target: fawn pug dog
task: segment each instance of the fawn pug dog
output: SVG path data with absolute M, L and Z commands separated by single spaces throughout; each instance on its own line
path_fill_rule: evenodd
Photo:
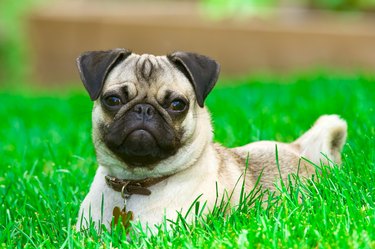
M 216 83 L 220 68 L 217 62 L 203 55 L 184 52 L 177 52 L 164 56 L 156 56 L 147 54 L 139 55 L 125 49 L 114 49 L 107 51 L 95 51 L 83 53 L 77 60 L 80 76 L 86 89 L 94 103 L 92 115 L 93 139 L 99 166 L 89 192 L 81 205 L 76 229 L 84 229 L 90 221 L 110 227 L 115 206 L 123 208 L 126 198 L 126 210 L 132 210 L 134 221 L 139 221 L 145 226 L 151 227 L 162 222 L 164 217 L 176 220 L 178 213 L 185 213 L 197 198 L 206 205 L 205 212 L 212 210 L 218 197 L 223 196 L 233 207 L 239 202 L 242 184 L 236 184 L 244 180 L 245 191 L 251 191 L 260 175 L 260 185 L 273 190 L 275 182 L 281 177 L 284 181 L 288 174 L 295 173 L 307 178 L 316 171 L 313 166 L 300 159 L 304 157 L 317 164 L 323 161 L 327 163 L 327 158 L 339 164 L 341 151 L 346 139 L 347 123 L 335 115 L 326 115 L 319 118 L 312 128 L 292 143 L 269 141 L 254 142 L 244 146 L 230 149 L 213 142 L 212 126 L 209 113 L 204 106 L 205 99 Z M 276 160 L 276 144 L 278 152 L 278 164 Z

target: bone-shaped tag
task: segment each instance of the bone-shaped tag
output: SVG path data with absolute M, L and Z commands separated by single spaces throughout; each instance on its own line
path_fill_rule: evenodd
M 114 219 L 113 221 L 115 226 L 118 225 L 119 221 L 120 221 L 124 228 L 128 229 L 130 226 L 130 221 L 133 220 L 133 212 L 131 211 L 126 211 L 126 207 L 125 207 L 121 210 L 120 208 L 116 206 L 113 210 L 113 215 Z

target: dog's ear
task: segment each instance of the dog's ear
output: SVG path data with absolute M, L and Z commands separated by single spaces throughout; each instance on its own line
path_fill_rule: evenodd
M 81 79 L 84 85 L 90 96 L 91 100 L 96 100 L 99 96 L 102 90 L 105 81 L 107 76 L 117 63 L 127 58 L 131 53 L 131 51 L 124 49 L 112 49 L 114 50 L 100 51 L 91 51 L 82 53 L 77 59 L 77 63 Z
M 214 60 L 208 57 L 201 55 L 193 53 L 183 52 L 174 52 L 166 57 L 189 79 L 193 86 L 196 96 L 197 101 L 200 107 L 203 107 L 204 101 L 214 86 L 218 78 L 220 70 L 220 65 Z

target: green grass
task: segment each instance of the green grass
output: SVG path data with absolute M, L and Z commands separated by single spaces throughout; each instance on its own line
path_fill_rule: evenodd
M 337 113 L 347 120 L 349 127 L 349 137 L 343 153 L 343 164 L 341 168 L 335 167 L 329 172 L 325 168 L 320 178 L 290 190 L 282 190 L 278 201 L 268 207 L 260 204 L 259 200 L 251 206 L 243 204 L 224 220 L 220 211 L 208 216 L 204 222 L 188 226 L 180 226 L 168 233 L 161 230 L 159 235 L 148 237 L 143 234 L 132 235 L 132 242 L 127 241 L 124 235 L 118 232 L 105 232 L 99 235 L 93 230 L 85 234 L 75 232 L 74 227 L 79 206 L 89 188 L 97 166 L 90 135 L 91 124 L 90 117 L 92 104 L 84 91 L 68 91 L 48 93 L 37 93 L 33 91 L 19 91 L 15 93 L 8 90 L 0 91 L 0 244 L 0 248 L 28 247 L 52 248 L 67 247 L 99 247 L 162 248 L 166 247 L 211 248 L 375 248 L 375 96 L 375 78 L 368 75 L 329 76 L 326 72 L 290 77 L 286 80 L 279 80 L 274 77 L 262 77 L 250 80 L 242 80 L 238 86 L 219 85 L 208 98 L 207 104 L 212 113 L 215 130 L 215 139 L 227 146 L 235 146 L 262 139 L 275 139 L 283 141 L 291 141 L 308 129 L 319 115 Z M 301 204 L 294 198 L 299 188 L 304 190 L 305 199 Z
M 30 71 L 29 44 L 27 44 L 28 38 L 26 33 L 27 29 L 27 20 L 30 13 L 36 6 L 45 0 L 1 0 L 0 3 L 0 74 L 0 80 L 11 79 L 12 83 L 17 82 L 26 77 Z

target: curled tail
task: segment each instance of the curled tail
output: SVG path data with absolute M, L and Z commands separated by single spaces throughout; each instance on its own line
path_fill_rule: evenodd
M 336 163 L 341 163 L 341 151 L 346 141 L 347 133 L 347 123 L 337 115 L 323 115 L 316 121 L 312 128 L 305 133 L 295 141 L 293 143 L 296 147 L 300 149 L 300 154 L 304 157 L 318 165 L 321 163 L 328 164 L 327 158 L 332 161 Z

